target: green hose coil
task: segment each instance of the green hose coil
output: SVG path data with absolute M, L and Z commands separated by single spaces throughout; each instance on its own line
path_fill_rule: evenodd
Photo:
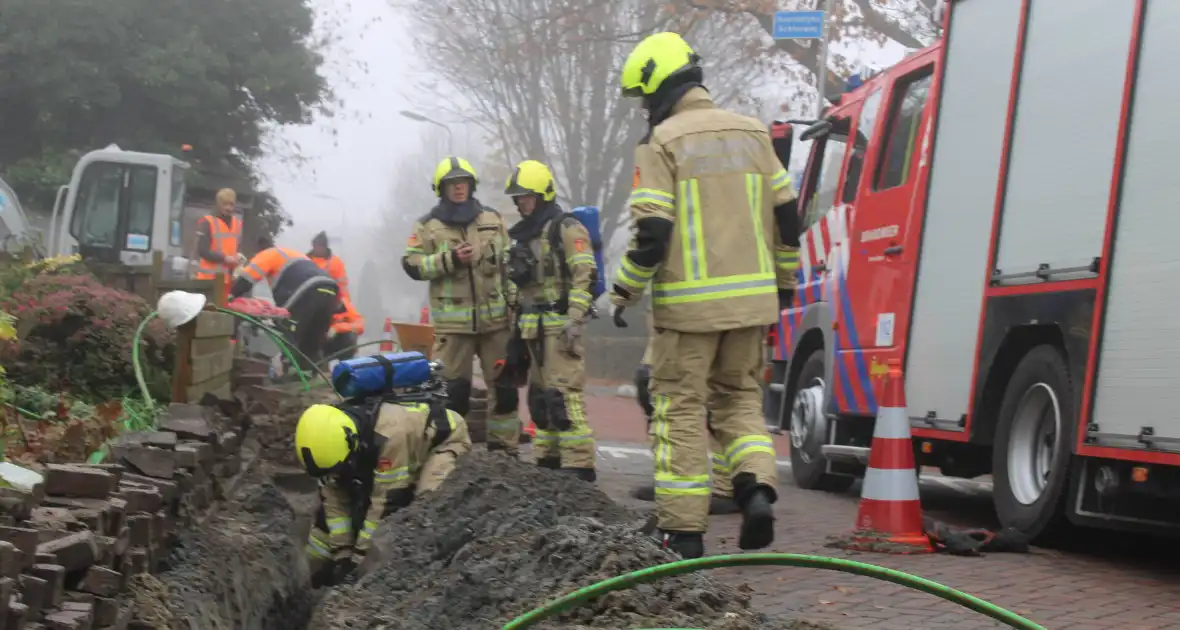
M 850 560 L 810 555 L 775 553 L 757 553 L 753 554 L 723 555 L 671 562 L 608 579 L 572 592 L 520 616 L 503 626 L 503 630 L 519 630 L 534 626 L 544 619 L 570 610 L 585 602 L 610 592 L 670 577 L 707 569 L 752 566 L 787 566 L 831 570 L 878 579 L 923 592 L 957 604 L 996 620 L 1012 628 L 1023 630 L 1046 630 L 1043 626 L 981 599 L 924 578 L 879 566 Z
M 295 353 L 303 357 L 324 380 L 330 383 L 330 378 L 313 362 L 300 351 L 289 344 L 279 331 L 257 319 L 245 314 L 219 307 L 214 307 L 217 311 L 225 313 L 258 326 L 273 340 L 286 357 L 299 376 L 305 391 L 311 391 L 311 386 L 304 371 L 299 368 Z M 140 351 L 144 332 L 149 322 L 158 316 L 158 312 L 153 310 L 139 324 L 133 336 L 131 352 L 133 368 L 139 392 L 149 410 L 153 409 L 156 404 L 150 393 L 143 371 Z M 94 464 L 101 463 L 109 454 L 111 440 L 107 440 L 89 457 L 88 462 Z M 131 426 L 124 427 L 130 431 Z

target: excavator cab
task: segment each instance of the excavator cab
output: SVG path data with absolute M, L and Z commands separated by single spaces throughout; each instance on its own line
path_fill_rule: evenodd
M 134 266 L 151 265 L 154 251 L 163 251 L 166 271 L 183 274 L 187 271 L 187 260 L 183 258 L 182 223 L 185 201 L 185 172 L 189 167 L 187 163 L 168 155 L 124 151 L 113 144 L 106 148 L 86 153 L 75 166 L 69 185 L 59 190 L 50 227 L 50 252 L 56 255 L 80 254 L 83 259 Z

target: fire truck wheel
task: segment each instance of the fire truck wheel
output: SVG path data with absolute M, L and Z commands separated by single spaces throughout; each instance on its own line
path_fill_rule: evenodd
M 1063 356 L 1053 345 L 1040 345 L 1029 351 L 1015 369 L 1004 394 L 993 450 L 994 505 L 1002 526 L 1015 528 L 1032 539 L 1045 538 L 1066 526 L 1065 509 L 1071 453 L 1076 427 L 1071 378 Z
M 804 362 L 793 386 L 794 398 L 789 405 L 784 403 L 782 412 L 791 414 L 780 425 L 790 429 L 790 456 L 792 476 L 799 487 L 804 489 L 840 492 L 847 490 L 855 481 L 854 477 L 827 474 L 828 462 L 821 449 L 827 438 L 827 421 L 823 413 L 823 379 L 825 375 L 824 352 L 822 348 L 813 351 Z

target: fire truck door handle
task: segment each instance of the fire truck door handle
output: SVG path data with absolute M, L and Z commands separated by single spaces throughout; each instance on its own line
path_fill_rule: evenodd
M 900 254 L 903 250 L 903 246 L 889 246 L 884 251 L 884 256 L 896 256 Z

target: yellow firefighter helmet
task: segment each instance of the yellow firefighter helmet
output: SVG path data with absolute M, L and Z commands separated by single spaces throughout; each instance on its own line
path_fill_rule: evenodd
M 543 163 L 533 160 L 527 160 L 518 164 L 508 179 L 506 185 L 505 194 L 513 197 L 530 194 L 535 194 L 541 197 L 546 202 L 553 201 L 556 196 L 554 178 L 549 168 Z

